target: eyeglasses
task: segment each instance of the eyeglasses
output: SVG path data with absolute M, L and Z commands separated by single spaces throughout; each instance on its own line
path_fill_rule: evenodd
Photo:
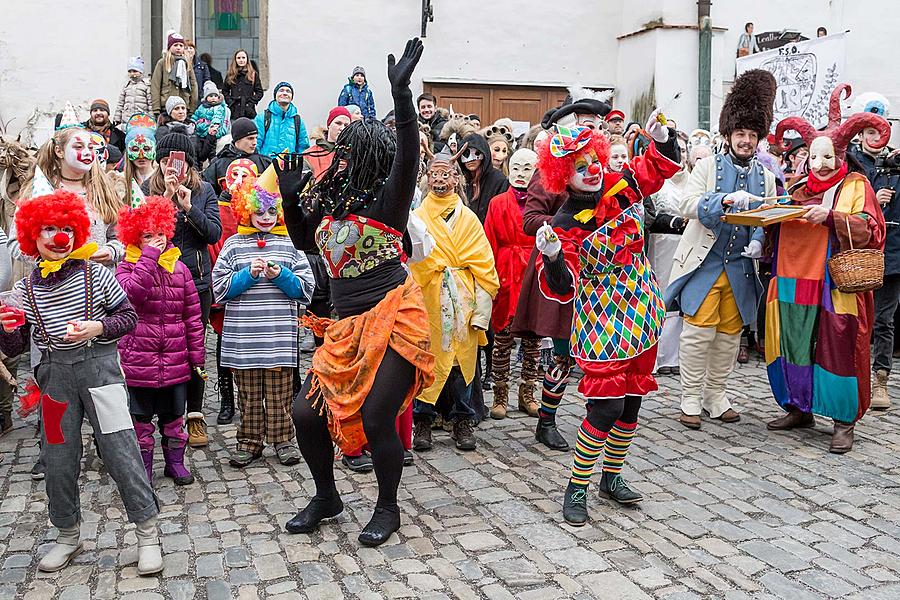
M 60 228 L 53 226 L 45 226 L 40 229 L 39 236 L 45 239 L 50 239 L 54 237 L 57 233 L 63 233 L 67 235 L 70 239 L 74 238 L 74 229 L 68 226 Z

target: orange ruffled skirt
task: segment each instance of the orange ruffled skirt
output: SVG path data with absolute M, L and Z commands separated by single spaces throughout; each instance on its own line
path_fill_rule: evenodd
M 402 414 L 419 392 L 433 384 L 435 357 L 430 351 L 430 335 L 428 314 L 425 308 L 423 293 L 412 277 L 408 277 L 405 283 L 388 293 L 375 307 L 364 313 L 339 320 L 323 319 L 310 314 L 301 317 L 302 324 L 324 339 L 323 345 L 316 350 L 312 360 L 312 384 L 308 397 L 313 408 L 325 415 L 332 438 L 344 451 L 353 451 L 368 443 L 362 425 L 361 408 L 369 393 L 388 346 L 417 368 L 415 378 L 397 414 Z

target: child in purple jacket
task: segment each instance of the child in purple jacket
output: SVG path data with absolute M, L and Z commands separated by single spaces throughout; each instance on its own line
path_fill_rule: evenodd
M 184 427 L 187 386 L 193 368 L 202 372 L 205 360 L 204 335 L 199 298 L 190 270 L 179 260 L 180 250 L 171 244 L 175 226 L 175 206 L 168 198 L 152 196 L 120 210 L 117 236 L 126 246 L 125 260 L 117 267 L 116 277 L 138 314 L 138 326 L 120 341 L 119 349 L 129 396 L 129 406 L 148 479 L 152 482 L 154 436 L 153 415 L 158 417 L 165 463 L 164 475 L 173 478 L 175 485 L 193 484 L 194 478 L 183 463 L 187 436 Z

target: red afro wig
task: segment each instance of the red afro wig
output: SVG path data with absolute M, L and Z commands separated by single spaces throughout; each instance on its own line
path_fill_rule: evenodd
M 161 196 L 149 196 L 136 209 L 126 206 L 121 208 L 118 215 L 117 232 L 118 239 L 127 245 L 140 246 L 140 238 L 145 233 L 163 232 L 169 241 L 174 235 L 176 211 L 174 204 L 171 200 Z
M 551 153 L 551 145 L 550 140 L 554 133 L 544 143 L 537 145 L 538 158 L 537 167 L 541 175 L 541 182 L 547 191 L 554 194 L 559 194 L 565 191 L 568 181 L 575 172 L 575 160 L 580 154 L 593 152 L 606 170 L 610 155 L 610 145 L 607 137 L 601 131 L 593 131 L 588 144 L 580 150 L 560 158 L 554 157 Z
M 86 243 L 90 235 L 90 221 L 84 199 L 72 192 L 65 190 L 59 190 L 47 195 L 18 200 L 15 216 L 17 236 L 21 251 L 28 256 L 38 258 L 39 254 L 36 243 L 42 228 L 46 226 L 60 227 L 71 227 L 74 231 L 74 249 L 78 249 Z

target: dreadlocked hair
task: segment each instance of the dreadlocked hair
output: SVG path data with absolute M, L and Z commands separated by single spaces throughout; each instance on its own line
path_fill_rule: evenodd
M 333 160 L 330 167 L 324 172 L 319 180 L 304 196 L 304 201 L 308 208 L 317 205 L 327 213 L 341 219 L 354 210 L 365 207 L 378 193 L 390 173 L 397 147 L 395 134 L 386 126 L 378 120 L 366 121 L 361 120 L 352 123 L 341 132 L 335 143 Z M 341 161 L 346 161 L 346 168 L 340 169 Z

